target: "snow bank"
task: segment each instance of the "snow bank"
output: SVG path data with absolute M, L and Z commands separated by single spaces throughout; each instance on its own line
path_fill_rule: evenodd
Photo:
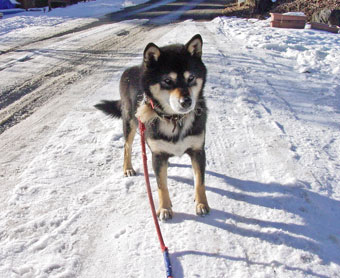
M 302 17 L 307 16 L 302 12 L 287 12 L 282 14 L 284 14 L 284 15 L 299 16 L 304 16 Z
M 339 59 L 340 47 L 340 35 L 316 30 L 306 29 L 299 30 L 293 29 L 270 28 L 270 19 L 266 20 L 258 20 L 252 19 L 248 20 L 233 18 L 214 19 L 220 26 L 219 30 L 223 33 L 227 32 L 244 43 L 242 46 L 244 50 L 251 49 L 261 49 L 274 52 L 276 55 L 280 55 L 291 59 L 296 60 L 296 69 L 300 72 L 308 72 L 319 73 L 336 74 L 340 73 Z

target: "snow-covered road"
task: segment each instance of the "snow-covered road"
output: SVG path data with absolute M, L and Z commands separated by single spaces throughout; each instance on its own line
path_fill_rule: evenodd
M 138 135 L 135 140 L 133 163 L 138 175 L 131 178 L 122 178 L 123 143 L 121 122 L 104 116 L 92 107 L 100 100 L 118 98 L 119 76 L 126 67 L 140 63 L 142 51 L 149 41 L 161 45 L 177 42 L 185 43 L 197 32 L 204 38 L 203 58 L 209 71 L 205 92 L 209 109 L 206 149 L 207 153 L 207 195 L 212 211 L 207 217 L 196 217 L 193 199 L 193 176 L 188 157 L 170 159 L 169 188 L 173 203 L 174 219 L 161 225 L 164 238 L 170 250 L 175 277 L 252 277 L 340 277 L 340 80 L 339 76 L 340 44 L 339 36 L 311 30 L 284 30 L 268 28 L 269 22 L 231 18 L 218 18 L 209 22 L 188 21 L 160 26 L 143 25 L 145 21 L 134 21 L 115 23 L 37 43 L 34 47 L 10 54 L 26 56 L 24 60 L 16 59 L 9 65 L 1 60 L 0 82 L 2 93 L 43 73 L 48 77 L 48 82 L 37 83 L 37 89 L 53 96 L 28 113 L 26 118 L 0 134 L 0 277 L 165 277 L 164 266 L 146 197 Z M 0 111 L 4 113 L 22 97 L 14 95 L 12 99 L 2 97 L 1 102 L 14 102 Z M 156 191 L 154 175 L 150 181 Z

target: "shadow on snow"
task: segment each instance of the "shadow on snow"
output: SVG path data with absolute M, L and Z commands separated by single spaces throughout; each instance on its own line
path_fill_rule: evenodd
M 253 181 L 243 180 L 232 178 L 222 174 L 211 171 L 206 171 L 208 181 L 210 176 L 222 180 L 220 188 L 209 186 L 206 187 L 207 191 L 238 201 L 257 206 L 261 206 L 265 208 L 280 210 L 298 216 L 304 224 L 287 223 L 276 221 L 268 221 L 254 218 L 251 216 L 247 217 L 224 211 L 223 208 L 212 208 L 210 215 L 204 218 L 184 213 L 176 213 L 176 217 L 170 223 L 176 223 L 184 221 L 195 221 L 218 228 L 237 235 L 248 238 L 257 238 L 265 242 L 276 245 L 283 245 L 315 254 L 326 264 L 333 263 L 340 264 L 339 250 L 340 244 L 337 236 L 340 231 L 340 201 L 335 200 L 330 198 L 308 190 L 309 185 L 307 183 L 300 181 L 295 185 L 284 185 L 276 183 L 267 184 Z M 223 258 L 234 261 L 243 261 L 249 264 L 269 266 L 273 264 L 279 266 L 283 264 L 276 261 L 268 263 L 248 261 L 248 258 L 238 258 L 221 254 L 213 254 L 195 251 L 184 251 L 172 254 L 172 259 L 174 259 L 175 268 L 182 272 L 178 258 L 187 255 L 198 255 Z M 227 223 L 226 220 L 233 220 L 233 222 L 251 225 L 258 225 L 260 229 L 250 229 Z M 327 276 L 316 274 L 311 271 L 292 267 L 285 265 L 285 269 L 302 271 L 307 275 L 312 275 L 318 277 L 325 277 Z M 193 180 L 176 176 L 169 176 L 170 179 L 193 186 Z M 191 168 L 191 165 L 175 164 L 171 164 L 170 167 Z M 272 228 L 276 230 L 272 232 L 264 232 L 260 230 L 264 228 Z M 233 192 L 234 188 L 239 192 Z M 260 196 L 261 192 L 266 196 Z

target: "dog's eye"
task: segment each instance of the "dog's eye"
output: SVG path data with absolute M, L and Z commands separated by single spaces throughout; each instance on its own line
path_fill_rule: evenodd
M 163 81 L 164 84 L 168 86 L 170 86 L 174 83 L 173 82 L 170 78 L 165 78 Z
M 190 75 L 188 79 L 188 83 L 190 84 L 193 83 L 196 79 L 197 78 L 193 75 Z

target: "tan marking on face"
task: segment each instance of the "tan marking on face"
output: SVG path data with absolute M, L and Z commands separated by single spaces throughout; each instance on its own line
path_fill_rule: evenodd
M 156 83 L 156 84 L 150 86 L 149 88 L 150 90 L 154 95 L 158 95 L 160 93 L 161 89 L 160 84 Z
M 184 74 L 183 74 L 185 79 L 188 80 L 189 76 L 190 78 L 191 73 L 189 71 L 185 71 Z
M 170 90 L 170 95 L 172 95 L 179 99 L 183 96 L 182 95 L 181 91 L 177 88 L 175 89 L 171 91 Z
M 171 72 L 167 75 L 174 81 L 178 80 L 177 79 L 177 73 L 173 72 Z
M 160 102 L 164 109 L 164 113 L 165 112 L 170 114 L 174 112 L 173 111 L 170 105 L 170 95 L 168 91 L 169 90 L 162 90 L 160 84 L 158 83 L 153 85 L 152 85 L 149 87 L 152 94 L 155 99 Z
M 191 95 L 192 95 L 195 100 L 197 100 L 199 95 L 200 90 L 201 91 L 203 84 L 203 79 L 201 78 L 197 78 L 196 81 L 196 85 L 189 88 L 189 91 Z

